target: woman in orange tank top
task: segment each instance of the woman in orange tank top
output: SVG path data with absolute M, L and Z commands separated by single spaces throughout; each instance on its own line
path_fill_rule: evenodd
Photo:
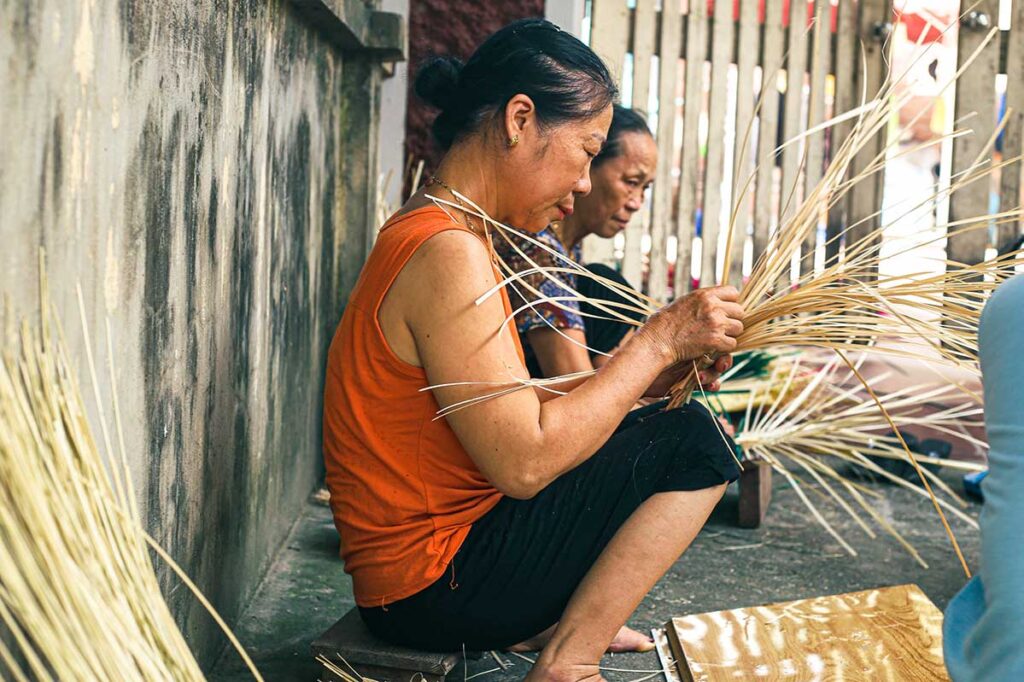
M 325 393 L 324 452 L 333 513 L 362 618 L 376 635 L 401 644 L 433 650 L 544 649 L 528 680 L 599 679 L 598 662 L 604 650 L 649 649 L 648 638 L 623 626 L 639 601 L 688 546 L 737 470 L 707 411 L 695 405 L 668 411 L 629 411 L 640 397 L 663 395 L 683 365 L 710 353 L 728 354 L 742 328 L 743 311 L 731 286 L 696 291 L 670 304 L 652 318 L 592 377 L 563 381 L 556 392 L 524 388 L 437 418 L 438 410 L 478 396 L 482 386 L 512 385 L 528 377 L 506 297 L 481 297 L 500 281 L 482 223 L 467 213 L 435 205 L 428 194 L 458 206 L 466 197 L 496 220 L 534 233 L 571 213 L 575 198 L 590 190 L 589 167 L 607 135 L 616 88 L 603 62 L 574 37 L 543 20 L 524 20 L 503 28 L 483 43 L 465 65 L 447 57 L 428 62 L 417 75 L 416 93 L 440 109 L 433 133 L 446 154 L 431 180 L 383 228 L 348 303 L 330 349 Z M 705 377 L 709 384 L 732 362 L 725 354 Z

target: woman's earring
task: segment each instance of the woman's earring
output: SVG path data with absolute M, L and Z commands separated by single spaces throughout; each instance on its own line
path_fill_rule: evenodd
M 510 148 L 515 147 L 519 140 L 519 135 L 515 135 L 511 138 L 507 140 L 507 146 Z

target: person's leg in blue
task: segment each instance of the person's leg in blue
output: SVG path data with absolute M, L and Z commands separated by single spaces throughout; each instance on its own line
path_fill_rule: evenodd
M 997 288 L 983 312 L 979 330 L 980 357 L 984 388 L 986 429 L 989 443 L 989 474 L 982 484 L 985 501 L 981 519 L 981 563 L 979 572 L 952 600 L 946 610 L 944 635 L 945 663 L 954 682 L 1024 682 L 1024 276 L 1017 276 Z

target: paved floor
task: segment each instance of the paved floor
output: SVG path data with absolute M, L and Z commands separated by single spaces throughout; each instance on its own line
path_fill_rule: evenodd
M 910 492 L 881 484 L 875 486 L 886 494 L 878 509 L 918 550 L 931 567 L 924 570 L 887 535 L 869 539 L 852 520 L 823 506 L 821 510 L 859 554 L 849 557 L 817 523 L 787 484 L 777 482 L 773 504 L 766 523 L 758 530 L 744 530 L 734 527 L 736 492 L 731 489 L 689 551 L 654 588 L 633 615 L 629 625 L 643 631 L 662 624 L 671 616 L 906 583 L 917 583 L 941 609 L 965 580 L 939 521 L 928 501 Z M 310 503 L 237 630 L 268 681 L 316 681 L 317 667 L 309 653 L 309 642 L 353 606 L 350 582 L 337 557 L 338 540 L 327 508 Z M 491 656 L 469 661 L 464 675 L 486 682 L 500 682 L 522 679 L 530 663 L 503 653 L 509 670 L 500 671 Z M 655 653 L 607 656 L 604 665 L 631 671 L 604 673 L 610 681 L 639 680 L 659 667 Z M 227 653 L 210 677 L 218 682 L 249 679 L 234 655 Z M 973 568 L 977 564 L 978 533 L 955 519 L 952 525 Z M 465 672 L 456 669 L 450 679 L 462 680 Z M 946 479 L 959 491 L 958 476 Z M 970 513 L 976 517 L 981 507 L 971 504 Z

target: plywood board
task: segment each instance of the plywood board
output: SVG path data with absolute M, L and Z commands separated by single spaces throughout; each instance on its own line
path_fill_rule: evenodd
M 942 657 L 942 614 L 916 585 L 904 585 L 753 607 L 734 609 L 674 618 L 666 627 L 667 645 L 658 646 L 661 654 L 675 660 L 681 681 L 718 682 L 741 680 L 843 680 L 847 682 L 874 682 L 878 680 L 927 681 L 949 680 Z

